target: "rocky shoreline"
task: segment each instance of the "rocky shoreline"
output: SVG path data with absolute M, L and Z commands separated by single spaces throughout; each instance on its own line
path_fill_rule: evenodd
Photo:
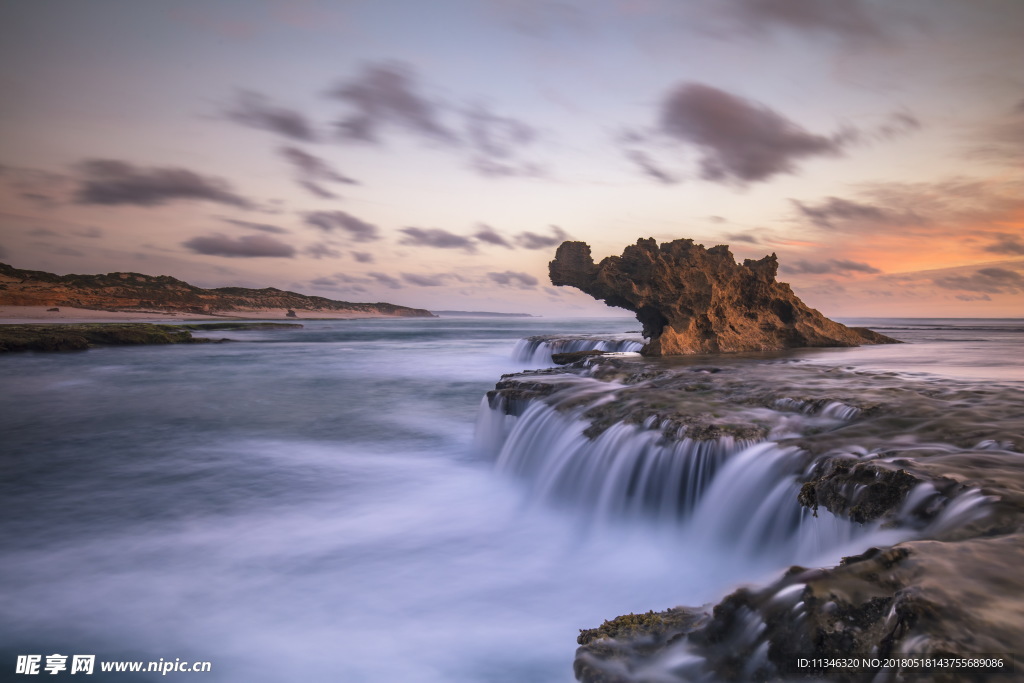
M 651 606 L 652 612 L 614 617 L 599 627 L 581 629 L 574 669 L 578 680 L 588 683 L 639 681 L 772 681 L 776 680 L 907 681 L 1015 680 L 1016 648 L 1024 639 L 1024 580 L 1018 571 L 1024 557 L 1024 443 L 1019 417 L 1024 410 L 1019 388 L 993 383 L 913 378 L 897 374 L 803 364 L 792 359 L 744 355 L 666 359 L 594 355 L 579 358 L 569 366 L 504 376 L 487 398 L 492 409 L 518 419 L 539 402 L 589 424 L 583 433 L 596 443 L 610 429 L 654 432 L 651 438 L 672 443 L 744 444 L 770 441 L 801 455 L 793 469 L 792 503 L 816 515 L 824 510 L 857 526 L 902 530 L 909 540 L 846 557 L 835 567 L 792 567 L 766 586 L 740 588 L 714 605 L 682 607 Z M 913 666 L 913 659 L 958 658 L 1000 654 L 1004 667 L 979 669 Z M 879 664 L 837 669 L 829 659 L 870 657 Z M 620 467 L 618 476 L 639 476 Z M 886 658 L 906 661 L 886 667 Z
M 227 339 L 215 339 L 193 336 L 191 332 L 198 331 L 265 329 L 303 327 L 299 324 L 259 322 L 232 322 L 228 323 L 186 324 L 119 323 L 38 324 L 10 324 L 0 325 L 0 353 L 23 351 L 81 351 L 97 346 L 208 343 L 231 341 Z

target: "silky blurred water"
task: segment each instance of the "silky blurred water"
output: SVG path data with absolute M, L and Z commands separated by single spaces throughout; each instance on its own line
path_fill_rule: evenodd
M 212 673 L 168 676 L 208 681 L 571 681 L 576 634 L 616 615 L 712 601 L 741 582 L 764 580 L 789 563 L 784 556 L 751 554 L 739 562 L 730 538 L 686 546 L 671 531 L 639 523 L 584 527 L 571 511 L 533 504 L 521 481 L 502 475 L 471 447 L 481 397 L 504 374 L 525 368 L 511 354 L 517 340 L 536 334 L 620 334 L 639 328 L 633 319 L 506 319 L 310 321 L 301 329 L 206 333 L 238 340 L 230 344 L 102 348 L 66 354 L 8 354 L 0 359 L 0 544 L 0 679 L 11 674 L 16 654 L 95 654 L 102 659 L 188 659 L 212 661 Z M 896 330 L 887 334 L 925 335 L 914 345 L 827 350 L 807 354 L 810 361 L 917 371 L 954 368 L 953 375 L 985 378 L 1004 371 L 992 349 L 1020 344 L 1020 327 L 1004 341 L 1000 330 Z M 122 681 L 154 679 L 118 674 Z

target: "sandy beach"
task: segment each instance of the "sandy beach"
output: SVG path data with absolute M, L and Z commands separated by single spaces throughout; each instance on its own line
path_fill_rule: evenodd
M 337 320 L 388 317 L 394 317 L 353 311 L 342 312 L 332 311 L 296 311 L 296 317 L 288 317 L 288 309 L 262 309 L 245 312 L 237 311 L 230 314 L 208 315 L 178 312 L 142 311 L 106 311 L 68 307 L 61 307 L 55 312 L 44 306 L 0 306 L 0 324 L 52 322 L 70 323 L 83 322 L 165 322 L 203 320 L 287 320 L 291 321 L 323 319 Z

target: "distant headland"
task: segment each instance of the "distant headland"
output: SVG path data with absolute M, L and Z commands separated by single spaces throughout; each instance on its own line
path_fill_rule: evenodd
M 373 303 L 354 303 L 301 294 L 272 288 L 253 289 L 238 287 L 204 289 L 166 275 L 154 276 L 131 272 L 119 272 L 91 275 L 58 275 L 42 271 L 24 270 L 0 262 L 0 318 L 60 319 L 70 317 L 95 317 L 95 311 L 114 317 L 172 315 L 181 317 L 287 318 L 436 317 L 430 311 L 381 302 Z M 68 308 L 74 309 L 74 315 L 66 315 Z

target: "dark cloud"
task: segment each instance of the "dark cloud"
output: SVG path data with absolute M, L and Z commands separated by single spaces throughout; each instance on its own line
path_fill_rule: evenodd
M 968 302 L 973 301 L 990 301 L 992 300 L 990 296 L 986 294 L 980 295 L 956 295 L 955 298 L 959 300 Z
M 23 192 L 18 195 L 23 199 L 35 204 L 38 208 L 45 209 L 53 208 L 59 205 L 59 202 L 49 195 L 33 192 Z
M 884 224 L 922 225 L 926 222 L 923 218 L 912 212 L 896 213 L 884 208 L 869 204 L 859 203 L 836 197 L 828 197 L 825 201 L 816 206 L 808 205 L 796 200 L 791 200 L 801 213 L 810 219 L 812 223 L 820 227 L 831 229 L 836 227 L 834 221 L 857 221 Z
M 759 242 L 757 238 L 749 234 L 737 233 L 724 235 L 726 238 L 732 241 L 746 242 L 752 244 L 758 244 Z
M 404 245 L 423 246 L 446 249 L 463 249 L 468 252 L 474 252 L 476 248 L 472 238 L 458 235 L 442 229 L 432 228 L 426 229 L 414 227 L 407 227 L 400 230 L 405 236 L 399 242 Z
M 373 263 L 375 259 L 372 253 L 364 252 L 352 251 L 351 253 L 353 257 L 357 262 L 362 263 Z
M 445 143 L 458 143 L 458 136 L 441 122 L 441 107 L 420 93 L 415 72 L 407 65 L 394 62 L 366 64 L 361 73 L 353 80 L 335 88 L 330 95 L 347 103 L 353 112 L 336 123 L 340 136 L 348 140 L 371 143 L 381 143 L 381 129 L 391 127 L 398 128 Z
M 662 108 L 660 127 L 664 133 L 676 139 L 699 146 L 703 154 L 700 163 L 702 177 L 708 180 L 749 182 L 764 181 L 778 174 L 796 172 L 796 161 L 807 157 L 836 155 L 841 152 L 842 143 L 828 137 L 812 134 L 767 107 L 703 84 L 689 83 L 679 87 L 669 94 Z
M 534 165 L 518 159 L 519 154 L 536 140 L 538 134 L 532 127 L 515 119 L 494 114 L 482 107 L 478 107 L 465 113 L 466 142 L 472 147 L 471 162 L 474 168 L 485 176 L 536 176 L 540 170 Z
M 626 153 L 627 158 L 634 162 L 639 169 L 648 176 L 664 184 L 678 184 L 680 179 L 664 170 L 653 162 L 647 153 L 639 150 L 627 150 Z
M 299 112 L 273 105 L 265 96 L 251 91 L 240 91 L 233 106 L 224 113 L 228 119 L 246 126 L 275 133 L 297 141 L 314 142 L 318 137 L 309 121 Z
M 48 228 L 39 227 L 35 227 L 28 232 L 28 234 L 33 236 L 42 237 L 58 236 L 61 234 L 59 232 L 52 230 Z
M 70 234 L 80 237 L 93 239 L 97 239 L 103 237 L 103 232 L 100 228 L 92 226 L 93 227 L 86 227 L 79 230 L 72 230 Z
M 106 159 L 89 159 L 78 164 L 77 169 L 82 177 L 76 193 L 76 202 L 83 204 L 157 206 L 171 201 L 186 200 L 199 200 L 215 202 L 246 209 L 254 208 L 253 203 L 235 193 L 227 182 L 218 178 L 199 175 L 186 169 L 169 167 L 142 168 L 123 161 Z
M 319 242 L 308 246 L 303 251 L 303 253 L 315 259 L 330 258 L 337 258 L 341 257 L 341 252 L 331 247 L 327 243 Z
M 874 42 L 883 38 L 884 32 L 881 24 L 873 18 L 870 6 L 862 0 L 730 0 L 732 7 L 742 21 L 750 27 L 759 28 L 772 25 L 805 32 L 829 34 L 849 40 Z
M 267 235 L 245 235 L 235 239 L 218 233 L 213 235 L 196 237 L 183 243 L 186 248 L 198 254 L 245 258 L 262 257 L 276 257 L 291 258 L 295 256 L 296 251 L 293 247 Z
M 402 283 L 398 279 L 386 274 L 378 272 L 371 272 L 367 274 L 375 281 L 392 289 L 399 289 L 403 287 Z
M 1018 235 L 1005 233 L 1000 235 L 996 242 L 990 245 L 983 247 L 984 251 L 1001 254 L 1016 255 L 1024 255 L 1024 243 Z
M 320 198 L 333 199 L 339 198 L 336 194 L 325 188 L 322 184 L 328 182 L 347 184 L 358 184 L 358 182 L 338 172 L 322 159 L 295 147 L 287 146 L 278 149 L 282 156 L 293 165 L 296 173 L 296 182 L 301 186 Z
M 971 275 L 963 276 L 958 275 L 935 278 L 931 281 L 936 285 L 947 289 L 971 291 L 993 294 L 1007 293 L 1011 294 L 1024 291 L 1024 276 L 1017 272 L 1002 268 L 991 267 L 979 269 Z
M 425 275 L 421 274 L 401 273 L 401 279 L 410 284 L 417 286 L 430 287 L 443 286 L 448 278 L 446 274 Z
M 310 281 L 312 285 L 322 287 L 332 287 L 337 286 L 338 283 L 334 280 L 330 278 L 324 277 L 319 277 L 313 279 Z
M 826 261 L 818 262 L 812 262 L 801 260 L 781 266 L 782 272 L 790 274 L 830 274 L 847 275 L 854 272 L 874 274 L 883 272 L 865 263 L 846 260 L 831 259 Z
M 289 230 L 273 225 L 246 221 L 228 218 L 219 217 L 219 220 L 236 226 L 251 230 L 275 234 L 288 234 Z
M 525 249 L 536 250 L 548 248 L 558 245 L 571 237 L 563 230 L 557 226 L 550 226 L 552 232 L 551 236 L 542 235 L 528 231 L 524 231 L 516 236 L 516 243 Z
M 490 272 L 486 274 L 492 281 L 500 285 L 525 289 L 530 289 L 534 288 L 539 284 L 539 280 L 534 276 L 521 272 L 506 271 L 502 272 Z
M 331 232 L 338 229 L 348 232 L 356 242 L 367 242 L 381 239 L 377 226 L 370 224 L 342 211 L 321 211 L 308 213 L 305 216 L 306 223 L 327 232 Z
M 490 226 L 483 224 L 479 224 L 476 232 L 473 236 L 478 240 L 485 243 L 505 247 L 509 249 L 514 249 L 513 245 L 503 236 Z

